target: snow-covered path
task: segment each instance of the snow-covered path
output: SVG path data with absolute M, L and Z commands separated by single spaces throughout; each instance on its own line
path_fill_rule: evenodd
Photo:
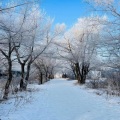
M 90 93 L 86 90 L 80 87 L 81 86 L 76 86 L 74 85 L 75 81 L 69 81 L 61 79 L 55 79 L 57 80 L 52 80 L 49 82 L 43 85 L 38 86 L 37 84 L 36 86 L 39 90 L 40 88 L 40 91 L 33 94 L 34 98 L 31 103 L 29 103 L 24 106 L 13 112 L 11 112 L 6 116 L 1 116 L 1 120 L 120 120 L 120 105 L 115 104 L 111 104 L 103 98 L 92 93 Z

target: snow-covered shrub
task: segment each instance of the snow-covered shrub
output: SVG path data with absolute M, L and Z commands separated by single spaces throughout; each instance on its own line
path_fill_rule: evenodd
M 87 87 L 95 89 L 106 88 L 107 86 L 107 81 L 105 80 L 89 80 L 86 84 Z
M 114 73 L 112 73 L 108 76 L 107 81 L 108 84 L 107 89 L 108 94 L 115 95 L 116 95 L 120 96 L 120 73 L 118 72 Z
M 115 95 L 120 96 L 120 73 L 118 72 L 106 72 L 108 73 L 104 75 L 108 78 L 104 79 L 96 79 L 88 80 L 88 82 L 86 84 L 87 87 L 94 89 L 101 89 L 107 92 L 106 93 L 106 94 L 111 95 Z

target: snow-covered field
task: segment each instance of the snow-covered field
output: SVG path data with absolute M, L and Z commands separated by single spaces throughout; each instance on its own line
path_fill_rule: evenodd
M 64 79 L 54 79 L 43 85 L 29 85 L 29 88 L 32 88 L 32 92 L 28 91 L 30 92 L 21 93 L 12 97 L 7 101 L 4 102 L 0 104 L 0 119 L 3 120 L 120 120 L 120 104 L 118 104 L 114 102 L 110 102 L 103 97 L 104 96 L 99 96 L 95 94 L 89 90 L 87 90 L 83 87 L 73 84 L 77 81 L 68 81 Z M 24 96 L 26 97 L 24 99 L 23 95 Z

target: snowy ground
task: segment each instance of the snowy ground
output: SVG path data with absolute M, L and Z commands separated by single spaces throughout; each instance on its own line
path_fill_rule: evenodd
M 62 79 L 55 79 L 57 80 L 52 80 L 49 82 L 43 85 L 33 85 L 28 87 L 33 88 L 34 92 L 30 92 L 22 93 L 18 96 L 14 98 L 14 97 L 7 101 L 0 104 L 0 119 L 3 120 L 120 120 L 120 104 L 115 104 L 114 102 L 112 103 L 108 101 L 103 97 L 90 92 L 89 90 L 83 89 L 85 88 L 74 84 L 76 82 L 74 81 L 69 81 Z M 27 96 L 25 98 L 21 97 L 23 96 Z

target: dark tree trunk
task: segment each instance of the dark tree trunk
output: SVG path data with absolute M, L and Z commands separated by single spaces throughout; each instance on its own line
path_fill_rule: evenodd
M 53 72 L 54 68 L 52 68 L 50 75 L 51 76 L 50 79 L 54 79 L 54 70 Z
M 28 88 L 27 87 L 27 84 L 29 79 L 30 73 L 31 63 L 30 61 L 27 65 L 27 71 L 25 79 L 26 84 L 24 85 L 24 89 Z
M 41 72 L 41 78 L 40 81 L 41 79 L 41 84 L 43 84 L 43 74 Z
M 73 70 L 75 71 L 73 71 L 75 75 L 75 76 L 78 81 L 79 84 L 85 84 L 86 77 L 89 71 L 89 63 L 82 62 L 84 63 L 82 63 L 80 68 L 79 63 L 75 63 L 75 66 Z
M 84 84 L 85 84 L 86 77 L 89 71 L 89 63 L 82 62 L 84 63 L 82 63 L 81 74 L 81 82 L 79 83 Z
M 27 80 L 29 80 L 30 72 L 31 64 L 28 64 L 27 67 L 27 71 L 25 80 L 29 81 Z
M 45 75 L 46 79 L 46 83 L 48 80 L 48 75 L 47 71 Z
M 21 77 L 20 86 L 20 90 L 23 90 L 24 88 L 24 86 L 25 82 L 24 84 L 25 72 L 25 63 L 21 63 Z
M 76 73 L 74 69 L 73 70 L 72 68 L 73 72 L 74 75 L 76 80 L 77 76 Z
M 81 77 L 80 70 L 79 63 L 75 63 L 75 68 L 76 74 L 76 78 L 78 81 L 78 83 L 81 83 Z
M 43 84 L 43 75 L 44 74 L 40 73 L 39 78 L 39 84 Z
M 80 84 L 85 84 L 86 76 L 87 75 L 81 75 L 81 79 Z
M 8 71 L 8 79 L 5 86 L 5 89 L 3 98 L 6 99 L 7 99 L 9 91 L 9 87 L 11 83 L 12 79 L 12 63 L 11 59 L 9 59 L 8 66 L 9 66 Z
M 71 68 L 74 75 L 75 80 L 77 77 L 75 69 L 76 69 L 75 66 L 76 65 L 71 63 Z

